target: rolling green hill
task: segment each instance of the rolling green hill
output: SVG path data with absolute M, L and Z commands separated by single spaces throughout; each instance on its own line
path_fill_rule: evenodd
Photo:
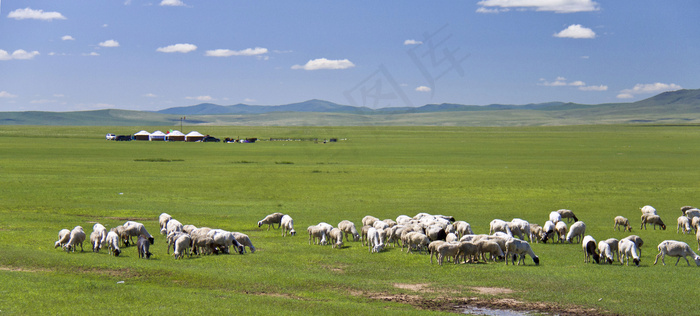
M 172 108 L 156 112 L 109 110 L 70 112 L 0 112 L 0 125 L 149 126 L 179 126 L 182 115 L 187 115 L 186 125 L 256 126 L 364 126 L 368 125 L 405 126 L 540 126 L 648 123 L 671 124 L 691 124 L 700 123 L 700 89 L 665 92 L 650 98 L 636 102 L 589 105 L 572 103 L 555 102 L 521 105 L 507 105 L 495 104 L 484 106 L 449 104 L 431 104 L 415 108 L 393 108 L 373 109 L 340 105 L 328 101 L 314 100 L 279 106 L 256 106 L 244 105 L 222 106 L 211 104 L 202 104 L 190 107 Z

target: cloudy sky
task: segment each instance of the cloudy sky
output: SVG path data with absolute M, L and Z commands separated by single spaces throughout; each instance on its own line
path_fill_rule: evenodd
M 493 104 L 520 104 L 559 101 L 584 103 L 633 102 L 667 90 L 700 88 L 700 39 L 697 0 L 657 1 L 549 0 L 375 1 L 104 0 L 7 0 L 0 2 L 0 111 L 73 111 L 112 108 L 138 110 L 154 110 L 200 103 L 274 105 L 321 99 L 343 104 L 376 108 L 390 106 L 421 106 L 428 103 Z

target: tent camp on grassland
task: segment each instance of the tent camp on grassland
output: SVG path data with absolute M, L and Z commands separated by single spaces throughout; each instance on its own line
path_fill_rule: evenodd
M 149 140 L 150 138 L 150 133 L 144 130 L 142 130 L 132 136 L 136 140 Z
M 159 130 L 157 130 L 149 135 L 149 140 L 152 141 L 164 141 L 166 136 L 166 134 Z
M 168 141 L 185 141 L 185 134 L 177 130 L 172 130 L 174 131 L 170 131 L 165 137 L 165 140 Z
M 188 142 L 194 142 L 202 140 L 205 136 L 202 134 L 196 131 L 192 131 L 186 135 L 185 136 L 185 141 Z

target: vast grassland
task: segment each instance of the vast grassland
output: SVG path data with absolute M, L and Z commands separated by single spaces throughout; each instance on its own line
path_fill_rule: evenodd
M 0 137 L 0 314 L 142 313 L 158 314 L 214 312 L 224 314 L 425 314 L 428 307 L 448 309 L 470 297 L 493 302 L 507 297 L 524 303 L 536 302 L 562 313 L 568 309 L 638 315 L 694 312 L 699 268 L 667 258 L 667 266 L 652 265 L 658 243 L 666 239 L 682 240 L 697 248 L 694 236 L 675 234 L 675 223 L 682 205 L 700 205 L 700 126 L 604 126 L 493 128 L 441 127 L 197 127 L 200 132 L 220 137 L 341 138 L 337 143 L 302 141 L 263 141 L 253 144 L 132 142 L 104 141 L 104 133 L 135 133 L 140 127 L 33 127 L 1 126 Z M 573 210 L 597 240 L 629 235 L 612 229 L 614 215 L 628 216 L 638 234 L 644 239 L 641 267 L 584 264 L 580 244 L 532 244 L 542 264 L 512 267 L 504 264 L 431 265 L 427 256 L 402 252 L 393 248 L 372 256 L 360 243 L 350 242 L 341 250 L 308 245 L 305 227 L 324 221 L 335 225 L 346 218 L 358 224 L 365 214 L 387 219 L 424 212 L 449 215 L 470 222 L 476 233 L 488 233 L 488 223 L 495 218 L 507 220 L 517 217 L 542 225 L 550 212 L 564 207 Z M 163 236 L 158 234 L 157 216 L 165 211 L 184 223 L 248 233 L 258 250 L 255 254 L 194 257 L 177 261 L 167 254 Z M 90 251 L 71 253 L 52 248 L 59 229 L 82 225 L 89 234 L 95 221 L 111 228 L 129 219 L 141 221 L 156 238 L 152 260 L 139 260 L 135 248 L 127 248 L 120 258 Z M 293 215 L 298 236 L 282 238 L 280 231 L 256 227 L 256 222 L 274 211 Z M 639 229 L 640 206 L 654 205 L 669 227 L 667 231 Z M 481 293 L 478 288 L 497 288 L 496 295 Z

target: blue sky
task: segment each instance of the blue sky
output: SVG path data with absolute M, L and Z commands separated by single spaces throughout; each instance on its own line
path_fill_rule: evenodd
M 432 1 L 313 1 L 161 0 L 43 0 L 21 1 L 0 1 L 0 111 L 76 111 L 112 108 L 136 110 L 154 110 L 202 103 L 276 105 L 321 99 L 341 104 L 372 107 L 419 106 L 431 103 L 490 104 L 520 104 L 559 101 L 593 104 L 637 101 L 668 90 L 700 88 L 700 38 L 698 16 L 700 2 L 691 0 L 665 1 L 516 0 Z

